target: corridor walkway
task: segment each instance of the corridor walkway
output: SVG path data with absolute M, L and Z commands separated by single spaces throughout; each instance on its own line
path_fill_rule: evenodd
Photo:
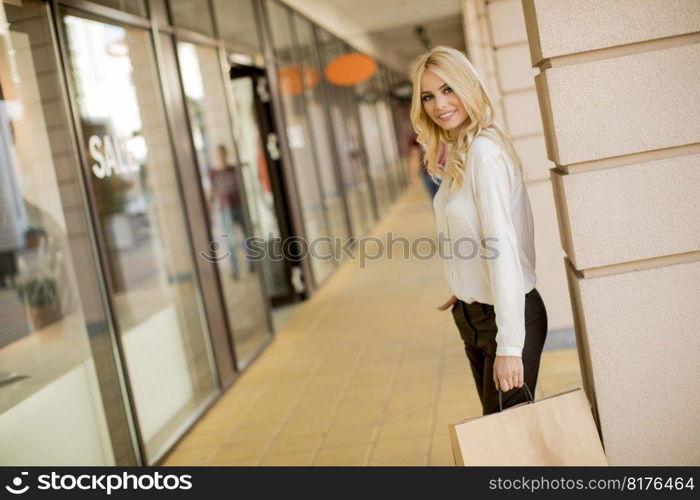
M 449 311 L 440 312 L 435 309 L 449 297 L 439 260 L 402 260 L 402 245 L 395 244 L 393 260 L 385 257 L 360 270 L 358 261 L 345 261 L 312 299 L 301 305 L 276 336 L 275 340 L 167 457 L 163 465 L 454 465 L 447 425 L 482 413 L 460 339 Z M 420 186 L 409 189 L 372 233 L 384 241 L 388 230 L 411 241 L 422 236 L 435 237 L 433 215 L 427 198 Z M 536 399 L 581 386 L 578 358 L 574 349 L 546 351 L 543 355 Z M 418 251 L 429 252 L 425 243 Z

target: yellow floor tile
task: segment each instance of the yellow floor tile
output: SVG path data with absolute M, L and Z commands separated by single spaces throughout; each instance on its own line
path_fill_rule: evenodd
M 330 448 L 358 445 L 365 443 L 369 444 L 376 435 L 378 426 L 367 426 L 365 427 L 361 427 L 349 429 L 345 429 L 341 427 L 335 427 L 330 430 L 323 441 L 323 447 Z
M 262 457 L 269 446 L 270 440 L 264 440 L 262 441 L 251 441 L 237 445 L 225 444 L 211 459 L 211 465 L 241 465 L 236 462 L 245 459 L 251 461 L 256 461 Z
M 427 436 L 431 430 L 430 422 L 428 421 L 423 422 L 405 421 L 404 422 L 391 425 L 384 424 L 381 429 L 378 435 L 380 440 L 410 439 L 423 436 Z
M 274 438 L 279 432 L 281 426 L 282 425 L 268 426 L 257 426 L 253 425 L 241 426 L 236 427 L 231 434 L 228 435 L 224 441 L 228 443 L 238 442 L 270 440 Z
M 298 306 L 268 347 L 177 446 L 164 463 L 175 465 L 357 465 L 453 465 L 448 425 L 481 414 L 481 406 L 461 340 L 450 314 L 434 310 L 447 297 L 441 261 L 402 260 L 399 243 L 395 245 L 393 259 L 383 258 L 360 271 L 356 261 L 344 261 L 312 298 Z M 410 189 L 373 231 L 378 235 L 387 231 L 410 240 L 435 233 L 431 203 L 420 189 Z M 576 349 L 543 352 L 536 397 L 544 397 L 582 385 Z
M 419 438 L 384 440 L 378 441 L 371 457 L 370 465 L 426 465 L 428 460 L 428 436 Z
M 163 464 L 166 466 L 191 466 L 208 465 L 209 461 L 214 457 L 221 448 L 220 443 L 219 445 L 207 446 L 202 446 L 185 450 L 176 450 L 167 457 Z
M 231 429 L 222 428 L 217 430 L 207 430 L 205 431 L 200 428 L 196 428 L 182 439 L 178 445 L 177 450 L 184 451 L 205 446 L 220 446 L 222 442 L 230 435 Z
M 267 452 L 270 455 L 277 455 L 292 454 L 296 452 L 305 452 L 317 450 L 321 443 L 325 435 L 317 432 L 316 434 L 300 435 L 288 437 L 278 437 L 271 445 Z

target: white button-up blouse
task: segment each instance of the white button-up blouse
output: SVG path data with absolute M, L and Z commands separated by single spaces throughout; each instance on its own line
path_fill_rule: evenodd
M 478 136 L 473 142 L 466 156 L 462 187 L 458 189 L 451 181 L 443 181 L 433 201 L 439 237 L 444 243 L 443 249 L 445 278 L 455 296 L 466 303 L 476 301 L 493 305 L 496 316 L 497 336 L 497 355 L 520 356 L 524 345 L 525 333 L 525 294 L 532 290 L 536 285 L 535 265 L 534 226 L 528 195 L 520 172 L 500 145 L 485 136 Z

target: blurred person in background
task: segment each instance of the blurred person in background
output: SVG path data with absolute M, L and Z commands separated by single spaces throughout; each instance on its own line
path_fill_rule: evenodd
M 417 140 L 417 136 L 414 136 L 411 141 L 410 148 L 410 167 L 411 183 L 415 185 L 419 182 L 423 183 L 429 195 L 431 200 L 433 200 L 439 188 L 440 183 L 439 179 L 432 176 L 427 172 L 424 159 L 424 152 Z
M 233 278 L 238 280 L 239 274 L 238 251 L 243 245 L 243 241 L 247 236 L 246 225 L 242 205 L 242 197 L 235 166 L 229 163 L 227 148 L 223 145 L 219 145 L 216 150 L 217 167 L 209 170 L 209 177 L 211 184 L 211 202 L 215 203 L 222 227 L 228 242 Z M 249 273 L 253 272 L 253 262 L 247 259 Z M 241 235 L 241 239 L 236 233 L 237 227 Z

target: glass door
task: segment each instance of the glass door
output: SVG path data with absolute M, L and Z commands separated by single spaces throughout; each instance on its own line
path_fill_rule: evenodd
M 73 95 L 90 186 L 114 321 L 119 333 L 141 436 L 148 463 L 156 461 L 184 429 L 188 422 L 217 392 L 217 384 L 213 371 L 213 362 L 194 270 L 193 258 L 163 105 L 150 31 L 91 20 L 65 13 L 62 17 L 66 43 L 68 71 Z
M 300 259 L 272 257 L 283 255 L 281 242 L 293 234 L 291 213 L 288 209 L 289 195 L 283 179 L 278 136 L 274 124 L 271 96 L 265 71 L 260 38 L 260 31 L 254 5 L 259 0 L 213 0 L 212 4 L 217 32 L 224 43 L 231 81 L 227 84 L 233 118 L 233 128 L 241 162 L 250 166 L 243 170 L 247 202 L 254 236 L 261 239 L 264 252 L 262 263 L 264 279 L 270 304 L 274 307 L 296 302 L 304 291 L 301 279 L 301 264 Z
M 292 266 L 289 260 L 283 257 L 282 242 L 289 234 L 288 228 L 290 224 L 286 219 L 284 200 L 285 196 L 280 170 L 277 136 L 271 128 L 267 117 L 271 115 L 271 111 L 266 109 L 269 105 L 269 97 L 266 78 L 262 69 L 239 65 L 233 65 L 230 70 L 232 99 L 234 104 L 235 130 L 237 142 L 242 163 L 254 166 L 244 171 L 247 197 L 250 210 L 254 234 L 263 241 L 264 257 L 262 261 L 266 280 L 267 290 L 273 306 L 292 302 L 297 298 L 292 283 Z
M 324 84 L 323 70 L 316 42 L 312 23 L 295 12 L 292 16 L 293 33 L 296 41 L 298 69 L 301 79 L 309 126 L 316 147 L 319 175 L 325 207 L 328 217 L 331 236 L 345 242 L 350 235 L 341 191 L 342 181 L 339 170 L 336 166 L 335 146 L 330 117 Z
M 339 86 L 326 81 L 329 97 L 329 109 L 339 156 L 341 177 L 350 215 L 354 237 L 364 236 L 369 230 L 373 221 L 369 186 L 365 173 L 363 162 L 364 157 L 361 146 L 361 130 L 354 121 L 351 107 L 352 101 L 355 97 L 352 88 Z M 336 58 L 344 55 L 344 47 L 341 41 L 325 30 L 317 28 L 321 64 L 326 66 Z
M 74 146 L 49 11 L 45 1 L 0 2 L 0 130 L 0 318 L 0 466 L 137 465 L 136 442 L 108 316 L 89 227 L 77 153 Z
M 251 220 L 260 225 L 262 217 L 267 217 L 265 224 L 271 226 L 270 214 L 261 210 L 247 195 L 256 191 L 255 179 L 261 176 L 259 160 L 260 144 L 255 145 L 249 156 L 249 144 L 234 144 L 228 105 L 226 97 L 221 62 L 216 48 L 185 42 L 178 42 L 177 51 L 201 182 L 210 213 L 212 241 L 208 252 L 200 255 L 216 263 L 223 290 L 238 368 L 247 363 L 271 337 L 265 294 L 260 277 L 258 264 L 260 249 L 256 247 L 259 242 L 249 239 L 255 234 Z M 268 172 L 262 171 L 263 179 Z
M 298 190 L 304 226 L 305 237 L 309 250 L 309 257 L 315 284 L 320 285 L 330 274 L 336 264 L 333 258 L 330 223 L 324 199 L 322 175 L 318 167 L 314 139 L 306 111 L 306 100 L 304 96 L 303 69 L 299 68 L 296 58 L 296 47 L 292 36 L 289 11 L 286 7 L 270 1 L 267 5 L 270 30 L 275 54 L 287 139 L 295 177 L 294 181 Z

